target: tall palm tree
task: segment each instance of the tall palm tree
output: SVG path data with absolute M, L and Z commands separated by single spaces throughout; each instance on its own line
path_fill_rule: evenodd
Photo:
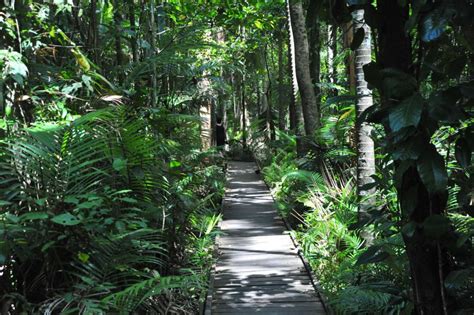
M 372 131 L 372 127 L 361 119 L 361 115 L 365 110 L 373 105 L 372 91 L 368 89 L 364 75 L 363 66 L 371 62 L 371 35 L 369 26 L 364 21 L 364 10 L 360 9 L 353 12 L 354 27 L 354 31 L 359 33 L 361 28 L 365 34 L 362 42 L 359 47 L 355 50 L 355 75 L 357 100 L 356 105 L 357 121 L 356 125 L 357 137 L 357 183 L 358 193 L 361 200 L 359 204 L 359 218 L 362 219 L 366 216 L 367 209 L 370 204 L 370 200 L 366 198 L 372 191 L 363 187 L 374 181 L 372 177 L 375 173 L 374 143 L 370 136 Z

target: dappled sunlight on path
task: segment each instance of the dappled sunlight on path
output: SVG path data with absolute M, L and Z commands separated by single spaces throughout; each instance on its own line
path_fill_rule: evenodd
M 230 162 L 229 167 L 228 182 L 224 205 L 224 218 L 221 228 L 223 234 L 219 239 L 219 256 L 214 276 L 212 304 L 206 309 L 206 314 L 250 314 L 254 313 L 265 314 L 325 314 L 324 309 L 290 237 L 285 230 L 284 224 L 274 208 L 273 200 L 266 186 L 255 172 L 256 167 L 254 163 L 242 162 Z

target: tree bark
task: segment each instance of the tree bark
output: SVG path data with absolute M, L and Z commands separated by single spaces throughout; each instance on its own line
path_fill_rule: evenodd
M 120 6 L 120 1 L 116 0 L 114 2 L 114 15 L 115 39 L 116 60 L 116 64 L 119 69 L 118 70 L 119 75 L 118 76 L 119 82 L 122 83 L 123 81 L 123 72 L 120 68 L 123 63 L 122 43 L 121 42 L 121 21 L 122 19 L 119 8 Z
M 321 81 L 320 76 L 321 63 L 320 59 L 321 41 L 321 30 L 319 22 L 319 11 L 321 7 L 321 1 L 313 1 L 315 0 L 309 2 L 309 6 L 307 12 L 306 24 L 308 29 L 309 59 L 310 57 L 310 75 L 312 80 L 312 84 L 316 100 L 316 104 L 318 119 L 319 121 L 321 112 L 320 108 L 321 100 L 321 90 L 319 86 Z
M 367 212 L 372 203 L 366 196 L 373 194 L 374 189 L 364 189 L 364 186 L 373 183 L 374 179 L 371 176 L 375 174 L 375 166 L 374 143 L 371 137 L 372 127 L 368 124 L 364 122 L 361 116 L 364 111 L 373 105 L 373 100 L 371 91 L 367 88 L 367 83 L 364 76 L 363 66 L 371 62 L 371 37 L 370 28 L 364 23 L 364 10 L 359 9 L 353 12 L 354 24 L 354 32 L 361 28 L 363 28 L 365 34 L 364 39 L 360 46 L 354 52 L 355 66 L 356 92 L 357 97 L 356 108 L 357 155 L 357 187 L 359 199 L 359 220 L 364 220 L 367 216 Z
M 354 62 L 354 55 L 351 51 L 346 58 L 346 69 L 348 81 L 348 86 L 350 93 L 355 93 L 356 86 Z M 343 25 L 343 36 L 344 48 L 348 50 L 353 40 L 354 35 L 353 28 L 353 22 L 349 22 Z
M 135 11 L 134 0 L 127 0 L 128 4 L 130 28 L 132 35 L 130 39 L 130 41 L 132 52 L 133 62 L 138 62 L 138 52 L 137 43 L 138 39 L 136 26 Z
M 151 107 L 156 106 L 157 100 L 157 78 L 156 59 L 155 61 L 156 53 L 156 36 L 155 5 L 155 0 L 151 0 L 150 3 L 150 33 L 151 37 L 150 42 L 152 56 L 152 72 L 151 81 L 152 85 L 151 102 Z
M 297 91 L 293 88 L 296 83 L 293 81 L 295 81 L 293 73 L 291 50 L 289 47 L 288 52 L 288 60 L 289 58 L 288 66 L 290 75 L 291 83 L 291 89 L 292 93 L 290 93 L 289 109 L 289 129 L 295 136 L 297 133 L 298 123 L 297 119 L 296 100 L 296 95 Z
M 98 32 L 97 9 L 97 0 L 91 0 L 90 7 L 89 18 L 90 22 L 89 27 L 87 39 L 87 47 L 93 57 L 94 62 L 97 63 L 99 58 L 98 57 Z
M 328 81 L 332 83 L 336 83 L 337 77 L 337 72 L 335 60 L 334 60 L 337 55 L 337 26 L 335 25 L 330 25 L 332 26 L 328 26 L 328 43 L 329 41 L 328 50 L 328 76 L 329 80 Z
M 301 0 L 289 0 L 290 15 L 294 39 L 295 47 L 296 75 L 300 92 L 304 122 L 305 135 L 312 136 L 320 124 L 316 98 L 312 84 L 310 72 L 309 47 L 302 4 Z
M 280 34 L 278 41 L 278 81 L 278 128 L 283 131 L 286 127 L 286 111 L 284 97 L 284 68 L 283 51 L 284 37 L 282 32 Z
M 242 84 L 241 89 L 241 106 L 242 118 L 241 116 L 242 122 L 242 133 L 243 147 L 245 150 L 247 146 L 246 121 L 246 111 L 245 92 L 245 73 L 244 75 L 241 84 Z
M 273 110 L 271 94 L 271 86 L 272 86 L 270 69 L 268 63 L 267 48 L 265 45 L 264 54 L 264 58 L 267 76 L 267 79 L 264 79 L 264 85 L 263 98 L 266 103 L 266 118 L 267 126 L 269 134 L 269 138 L 272 140 L 276 139 L 275 131 L 275 127 L 273 119 Z

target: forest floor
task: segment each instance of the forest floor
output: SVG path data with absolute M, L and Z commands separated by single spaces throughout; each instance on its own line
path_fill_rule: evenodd
M 214 276 L 212 306 L 208 308 L 207 313 L 220 314 L 249 314 L 253 313 L 266 314 L 325 314 L 324 308 L 313 286 L 310 278 L 281 219 L 277 214 L 271 194 L 265 184 L 255 172 L 256 166 L 254 162 L 230 162 L 228 170 L 227 187 L 224 203 L 224 218 L 221 226 L 222 236 L 218 239 L 219 255 Z

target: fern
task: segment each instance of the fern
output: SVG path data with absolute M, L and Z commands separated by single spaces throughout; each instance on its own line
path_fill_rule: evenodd
M 407 301 L 407 297 L 400 295 L 405 293 L 399 288 L 394 287 L 390 282 L 378 282 L 374 283 L 370 283 L 357 286 L 351 286 L 344 289 L 337 298 L 333 300 L 331 304 L 335 307 L 337 313 L 344 314 L 358 314 L 362 313 L 369 314 L 409 314 L 413 309 L 413 304 Z

